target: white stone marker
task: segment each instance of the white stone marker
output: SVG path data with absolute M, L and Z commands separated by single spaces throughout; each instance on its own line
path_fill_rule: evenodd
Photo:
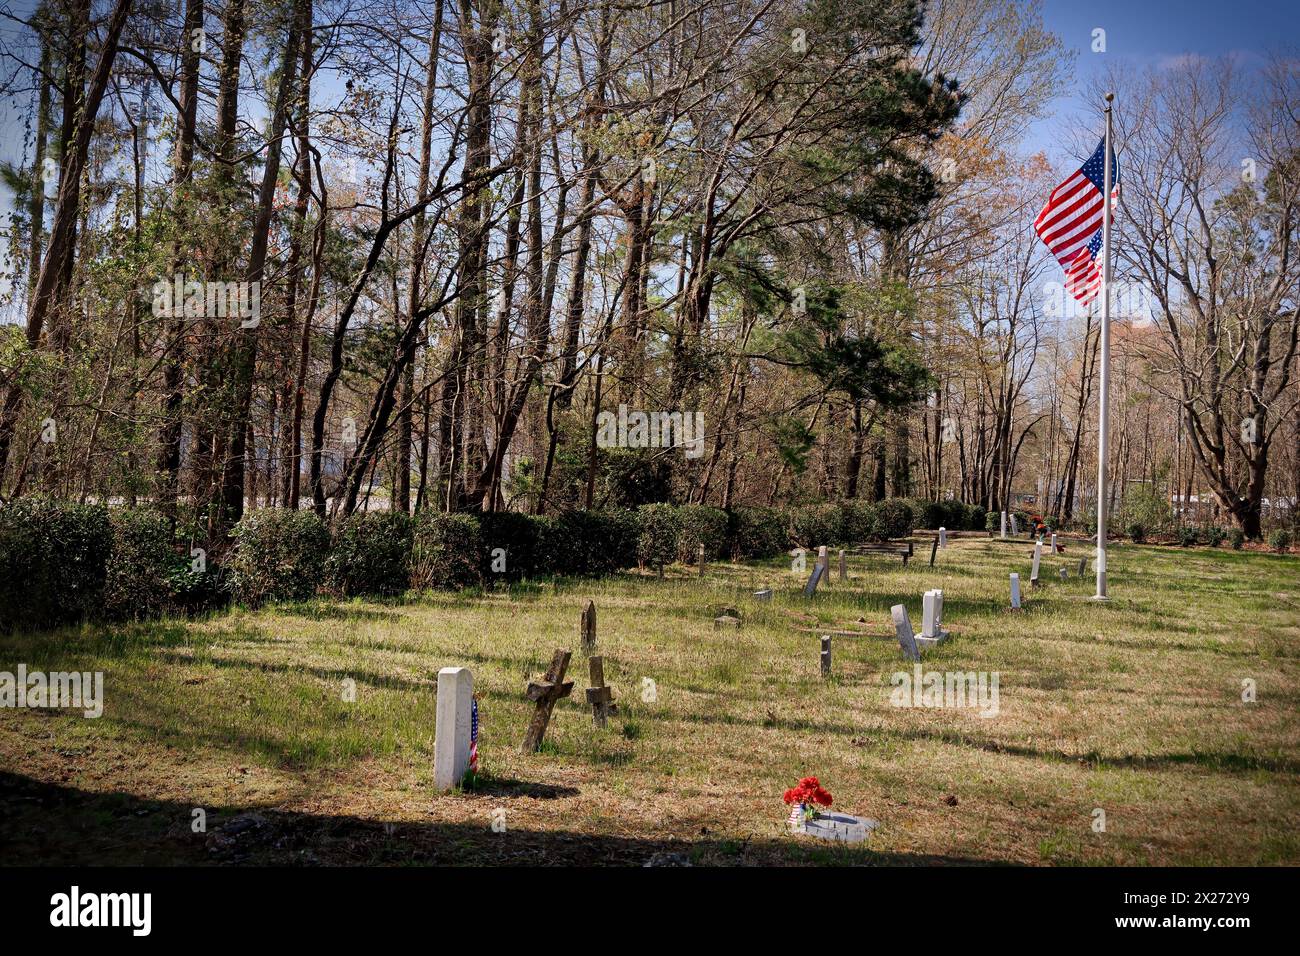
M 946 528 L 941 526 L 939 529 L 939 546 L 942 550 L 947 548 Z
M 760 602 L 771 602 L 773 591 L 770 589 L 764 589 L 755 591 L 753 595 L 754 599 Z
M 1018 527 L 1018 522 L 1014 512 L 1010 514 L 1011 527 L 1013 536 L 1018 536 L 1019 532 Z
M 1006 511 L 1001 512 L 1000 527 L 1000 537 L 1004 540 L 1007 536 L 1008 515 Z
M 839 549 L 839 577 L 842 582 L 847 582 L 848 578 L 847 569 L 846 553 L 844 549 Z
M 1057 537 L 1056 533 L 1052 533 L 1050 542 L 1051 546 L 1051 552 L 1053 555 L 1058 554 Z
M 879 824 L 876 820 L 844 814 L 822 811 L 815 818 L 804 823 L 797 831 L 811 836 L 834 841 L 854 843 L 864 841 Z
M 818 555 L 816 561 L 816 563 L 828 571 L 829 570 L 828 559 L 828 550 L 827 546 L 820 546 L 818 549 Z
M 900 604 L 892 607 L 891 612 L 898 640 L 904 654 L 910 661 L 920 662 L 920 653 L 905 606 Z
M 934 643 L 938 643 L 944 640 L 947 636 L 942 627 L 943 592 L 940 588 L 925 592 L 923 599 L 923 627 L 921 639 Z
M 1018 573 L 1012 572 L 1010 575 L 1010 583 L 1011 605 L 1012 609 L 1021 609 L 1021 601 L 1020 582 Z
M 1031 573 L 1031 587 L 1037 587 L 1038 583 L 1042 549 L 1042 544 L 1041 540 L 1035 540 L 1033 559 Z
M 434 787 L 439 790 L 449 790 L 459 785 L 468 769 L 470 751 L 473 691 L 472 671 L 464 667 L 449 667 L 439 670 L 438 677 L 436 708 Z

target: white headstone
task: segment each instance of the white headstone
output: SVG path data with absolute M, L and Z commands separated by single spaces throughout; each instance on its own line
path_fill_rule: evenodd
M 936 589 L 925 592 L 923 599 L 923 624 L 922 637 L 938 640 L 942 635 L 942 604 L 943 596 L 941 590 Z
M 1000 537 L 1004 539 L 1007 537 L 1008 516 L 1006 511 L 1001 512 L 1000 527 Z
M 946 533 L 946 528 L 941 526 L 939 529 L 939 546 L 941 549 L 946 548 L 947 544 Z
M 826 546 L 820 546 L 818 549 L 818 555 L 816 561 L 818 565 L 828 569 L 828 550 Z
M 1021 606 L 1021 601 L 1020 582 L 1018 573 L 1012 572 L 1010 575 L 1010 583 L 1011 605 L 1012 609 L 1019 609 Z
M 839 577 L 842 582 L 847 582 L 848 578 L 847 568 L 846 553 L 844 549 L 839 549 Z
M 1035 541 L 1032 566 L 1031 575 L 1031 585 L 1036 585 L 1038 581 L 1039 576 L 1042 548 L 1042 541 Z
M 910 660 L 916 662 L 920 662 L 920 654 L 905 605 L 896 605 L 891 608 L 892 617 L 896 628 L 896 634 L 904 655 Z
M 1051 553 L 1054 555 L 1058 553 L 1057 541 L 1057 537 L 1056 533 L 1052 533 L 1050 542 L 1051 546 Z
M 1010 516 L 1011 527 L 1013 536 L 1018 536 L 1019 533 L 1018 528 L 1018 522 L 1014 511 Z
M 434 785 L 439 791 L 452 789 L 460 784 L 469 766 L 473 697 L 473 680 L 471 670 L 463 667 L 450 667 L 439 670 L 438 677 L 436 707 Z

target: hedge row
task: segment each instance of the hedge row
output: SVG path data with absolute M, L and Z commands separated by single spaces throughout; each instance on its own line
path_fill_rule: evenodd
M 972 511 L 957 503 L 935 504 L 893 499 L 871 504 L 855 501 L 788 508 L 740 508 L 727 512 L 704 506 L 647 505 L 635 510 L 580 511 L 541 517 L 513 513 L 463 514 L 370 512 L 353 515 L 330 528 L 312 512 L 269 509 L 249 513 L 233 531 L 234 545 L 221 564 L 187 548 L 162 515 L 147 509 L 120 509 L 25 498 L 0 508 L 0 629 L 50 627 L 94 617 L 113 620 L 194 611 L 234 600 L 248 605 L 308 599 L 320 591 L 338 595 L 399 594 L 410 588 L 460 588 L 489 582 L 552 575 L 606 574 L 638 564 L 644 567 L 697 560 L 701 545 L 708 560 L 774 557 L 790 549 L 906 536 L 938 515 L 952 529 L 970 527 Z

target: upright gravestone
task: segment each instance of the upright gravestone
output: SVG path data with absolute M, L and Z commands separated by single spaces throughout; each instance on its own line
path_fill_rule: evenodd
M 818 561 L 814 566 L 804 590 L 805 597 L 810 598 L 814 596 L 819 582 L 820 582 L 824 573 L 824 566 Z
M 617 713 L 617 705 L 612 703 L 612 692 L 605 683 L 603 673 L 603 657 L 598 655 L 589 658 L 589 677 L 591 686 L 586 690 L 586 699 L 593 709 L 593 723 L 596 728 L 606 728 L 609 715 Z
M 1050 539 L 1051 553 L 1054 555 L 1058 553 L 1057 536 L 1055 532 L 1053 532 Z
M 773 589 L 763 589 L 754 592 L 753 596 L 756 601 L 770 603 L 772 599 Z
M 1034 546 L 1033 559 L 1031 573 L 1031 588 L 1037 588 L 1039 583 L 1039 577 L 1042 549 L 1042 544 L 1041 540 L 1036 540 Z
M 1011 528 L 1013 537 L 1019 534 L 1017 517 L 1014 512 L 1010 514 Z
M 897 638 L 903 653 L 908 659 L 914 662 L 920 662 L 920 653 L 905 606 L 900 604 L 892 607 L 891 612 L 896 631 Z
M 929 567 L 933 568 L 934 567 L 939 547 L 939 538 L 937 535 L 933 538 L 929 561 Z
M 832 657 L 832 639 L 830 635 L 823 635 L 821 638 L 821 648 L 820 657 L 821 675 L 823 679 L 828 679 L 831 677 Z
M 1069 574 L 1067 566 L 1061 566 L 1059 569 L 1059 576 L 1062 581 L 1068 580 Z
M 1086 569 L 1086 556 L 1084 556 L 1079 558 L 1077 573 L 1080 578 L 1084 577 Z
M 946 527 L 939 527 L 939 548 L 946 549 L 947 545 L 947 538 Z
M 459 786 L 470 766 L 471 748 L 473 732 L 473 680 L 471 671 L 464 667 L 447 667 L 438 672 L 435 725 L 434 784 L 437 790 L 449 790 Z
M 589 601 L 581 616 L 581 645 L 584 655 L 589 656 L 595 651 L 597 639 L 596 616 L 596 609 L 593 601 Z
M 839 575 L 841 582 L 847 582 L 848 579 L 846 553 L 844 549 L 839 549 Z
M 1012 572 L 1010 575 L 1010 591 L 1011 609 L 1016 610 L 1021 609 L 1021 600 L 1020 581 L 1018 573 Z
M 705 547 L 702 543 L 698 549 L 698 570 L 699 576 L 704 577 L 706 566 L 706 558 Z
M 1006 511 L 1002 511 L 1000 518 L 1000 537 L 1004 540 L 1007 536 L 1008 515 Z
M 947 636 L 942 627 L 943 592 L 940 588 L 925 592 L 923 599 L 923 637 L 938 642 Z

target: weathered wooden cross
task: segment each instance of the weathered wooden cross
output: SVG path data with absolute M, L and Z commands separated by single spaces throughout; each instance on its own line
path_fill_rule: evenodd
M 596 621 L 596 609 L 593 601 L 589 601 L 581 616 L 581 644 L 584 655 L 589 656 L 593 653 L 596 647 L 597 636 Z
M 592 706 L 594 727 L 605 728 L 609 716 L 617 713 L 617 706 L 612 701 L 612 692 L 605 684 L 603 673 L 603 657 L 598 655 L 589 658 L 589 674 L 591 686 L 586 690 L 586 700 Z
M 555 704 L 559 700 L 570 695 L 574 685 L 572 681 L 565 682 L 564 677 L 571 658 L 571 651 L 558 648 L 542 680 L 529 683 L 526 696 L 538 705 L 528 728 L 520 750 L 526 753 L 539 750 Z

